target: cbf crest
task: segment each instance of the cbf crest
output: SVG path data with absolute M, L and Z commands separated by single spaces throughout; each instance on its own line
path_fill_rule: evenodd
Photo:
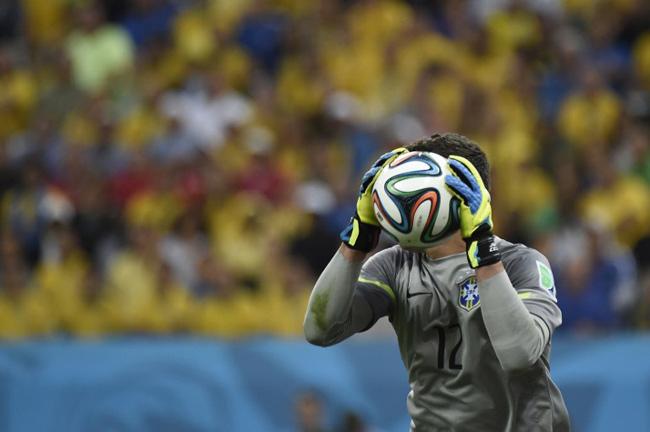
M 476 281 L 476 277 L 472 275 L 459 284 L 460 287 L 459 292 L 459 306 L 466 310 L 470 311 L 474 308 L 480 305 L 480 298 L 478 288 Z

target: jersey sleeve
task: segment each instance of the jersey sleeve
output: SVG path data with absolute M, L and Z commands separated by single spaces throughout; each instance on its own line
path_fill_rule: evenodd
M 528 311 L 542 320 L 547 326 L 551 334 L 562 323 L 562 315 L 556 299 L 556 290 L 552 271 L 546 257 L 534 249 L 524 248 L 512 252 L 504 261 L 505 268 L 511 282 Z
M 393 248 L 389 248 L 379 252 L 367 260 L 362 267 L 355 289 L 355 294 L 360 295 L 368 302 L 373 312 L 373 318 L 368 327 L 369 329 L 380 317 L 389 315 L 392 308 L 396 300 L 394 289 L 396 266 L 395 252 Z

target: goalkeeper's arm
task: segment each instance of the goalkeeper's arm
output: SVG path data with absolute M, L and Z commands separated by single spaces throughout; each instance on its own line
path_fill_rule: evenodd
M 322 346 L 332 345 L 345 339 L 355 333 L 365 330 L 375 322 L 376 318 L 384 314 L 382 306 L 373 307 L 373 300 L 379 294 L 355 289 L 364 258 L 377 244 L 380 232 L 379 224 L 375 218 L 372 201 L 372 188 L 383 167 L 408 150 L 403 148 L 398 148 L 382 155 L 363 176 L 356 204 L 356 210 L 348 225 L 341 233 L 341 239 L 343 243 L 319 278 L 311 294 L 304 322 L 304 331 L 306 339 L 311 343 Z
M 478 268 L 476 272 L 481 298 L 481 312 L 489 337 L 502 368 L 507 371 L 513 371 L 525 369 L 533 365 L 541 356 L 550 339 L 550 330 L 541 318 L 529 312 L 515 290 L 501 262 Z
M 321 346 L 327 346 L 335 344 L 358 332 L 366 330 L 374 321 L 374 314 L 370 300 L 361 292 L 354 289 L 366 254 L 352 249 L 342 245 L 318 279 L 311 294 L 304 322 L 304 331 L 307 341 L 313 344 Z
M 465 241 L 468 264 L 475 269 L 481 300 L 481 312 L 486 329 L 493 347 L 503 369 L 509 371 L 525 369 L 531 366 L 540 358 L 550 338 L 550 331 L 542 319 L 529 312 L 518 295 L 501 262 L 501 255 L 492 232 L 493 227 L 490 195 L 479 173 L 471 162 L 465 158 L 451 155 L 447 161 L 452 174 L 446 176 L 446 183 L 452 193 L 461 200 L 459 212 L 461 231 L 461 235 Z

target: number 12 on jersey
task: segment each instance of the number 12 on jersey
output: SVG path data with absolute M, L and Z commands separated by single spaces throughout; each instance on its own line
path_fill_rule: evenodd
M 462 334 L 460 326 L 457 324 L 447 327 L 436 327 L 438 335 L 438 342 L 437 346 L 438 350 L 437 355 L 438 368 L 443 370 L 446 366 L 449 369 L 457 370 L 462 369 L 462 366 L 457 359 L 458 353 L 462 343 Z M 449 354 L 447 357 L 447 347 L 450 347 Z

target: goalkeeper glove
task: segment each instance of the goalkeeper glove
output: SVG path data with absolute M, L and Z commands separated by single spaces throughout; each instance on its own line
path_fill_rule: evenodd
M 492 232 L 493 228 L 491 202 L 490 195 L 483 182 L 478 172 L 471 162 L 462 157 L 451 155 L 448 159 L 448 165 L 452 173 L 446 176 L 445 181 L 448 188 L 461 202 L 459 212 L 461 236 L 465 240 L 466 246 L 467 258 L 470 266 L 474 269 L 501 261 L 501 257 Z
M 382 155 L 363 176 L 357 199 L 356 207 L 356 211 L 349 224 L 340 234 L 341 241 L 350 248 L 364 252 L 369 252 L 377 245 L 380 232 L 380 228 L 375 216 L 374 211 L 372 197 L 372 192 L 373 186 L 383 167 L 387 165 L 401 154 L 408 152 L 405 148 L 398 148 Z

